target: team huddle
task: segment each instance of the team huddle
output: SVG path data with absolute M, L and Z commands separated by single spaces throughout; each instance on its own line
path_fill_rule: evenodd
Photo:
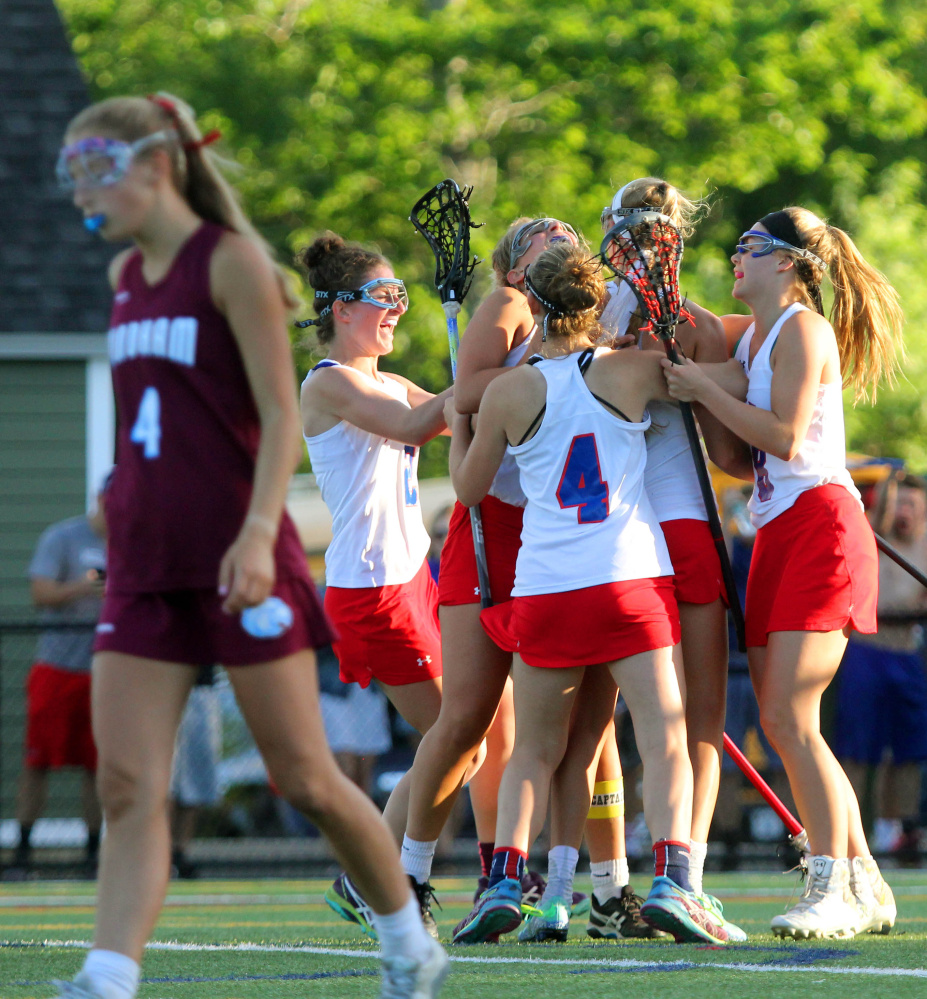
M 749 508 L 757 531 L 746 598 L 746 644 L 764 732 L 782 759 L 809 842 L 804 893 L 771 923 L 774 934 L 802 939 L 891 930 L 895 903 L 870 853 L 855 795 L 819 730 L 820 698 L 836 672 L 850 631 L 874 633 L 878 575 L 875 540 L 845 465 L 842 387 L 867 395 L 892 370 L 902 319 L 895 292 L 841 231 L 801 208 L 785 208 L 750 221 L 733 252 L 733 296 L 750 314 L 719 317 L 687 300 L 676 332 L 677 364 L 651 336 L 627 272 L 607 281 L 602 260 L 571 224 L 549 217 L 516 219 L 492 252 L 496 288 L 477 306 L 462 338 L 454 385 L 437 395 L 378 367 L 409 304 L 404 284 L 384 257 L 329 231 L 298 254 L 315 294 L 313 325 L 325 354 L 293 398 L 285 316 L 294 303 L 266 248 L 240 212 L 185 104 L 163 95 L 109 100 L 83 111 L 70 125 L 57 170 L 89 226 L 107 239 L 134 241 L 113 263 L 113 376 L 120 421 L 110 497 L 110 565 L 93 677 L 100 792 L 106 819 L 94 948 L 60 995 L 74 999 L 134 999 L 141 954 L 166 893 L 169 847 L 161 805 L 179 715 L 200 663 L 224 663 L 275 785 L 327 835 L 345 871 L 325 894 L 329 905 L 382 945 L 383 999 L 435 997 L 449 969 L 433 917 L 430 873 L 438 837 L 464 784 L 470 785 L 482 868 L 472 910 L 454 929 L 452 943 L 566 940 L 571 915 L 588 912 L 586 932 L 595 939 L 666 937 L 718 945 L 747 939 L 701 882 L 720 777 L 728 650 L 724 576 L 679 404 L 693 406 L 708 454 L 723 470 L 756 483 Z M 381 814 L 340 772 L 324 742 L 311 651 L 332 640 L 345 682 L 378 682 L 401 715 L 424 735 L 413 763 Z M 322 611 L 283 505 L 300 432 L 333 522 Z M 633 892 L 625 853 L 622 777 L 613 725 L 619 691 L 631 715 L 643 766 L 643 810 L 653 843 L 654 877 L 646 896 Z M 450 432 L 450 472 L 457 497 L 436 586 L 430 574 L 416 477 L 419 445 Z M 666 181 L 645 177 L 625 184 L 602 213 L 603 230 L 636 211 L 655 213 L 689 238 L 699 208 Z M 547 879 L 526 870 L 527 856 L 550 813 Z M 588 899 L 572 890 L 582 838 L 586 837 L 594 889 Z M 278 612 L 256 633 L 242 611 L 269 601 Z M 829 322 L 820 299 L 825 276 L 835 291 Z

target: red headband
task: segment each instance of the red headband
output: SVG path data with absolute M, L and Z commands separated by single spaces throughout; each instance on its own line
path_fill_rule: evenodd
M 213 129 L 200 138 L 181 143 L 183 150 L 187 152 L 198 150 L 215 142 L 221 137 L 221 131 Z M 180 123 L 180 116 L 176 106 L 171 100 L 157 95 L 147 95 L 147 99 L 161 107 L 174 122 L 176 128 Z

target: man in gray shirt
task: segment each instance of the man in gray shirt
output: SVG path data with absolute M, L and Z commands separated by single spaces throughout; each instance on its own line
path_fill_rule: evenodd
M 72 765 L 84 769 L 82 793 L 84 816 L 88 827 L 87 862 L 95 867 L 99 843 L 101 816 L 94 785 L 97 758 L 90 723 L 90 672 L 95 625 L 101 609 L 104 586 L 106 527 L 102 489 L 92 512 L 53 524 L 42 533 L 28 569 L 33 601 L 41 611 L 41 621 L 56 626 L 40 632 L 35 661 L 29 675 L 27 689 L 27 725 L 24 763 L 18 792 L 16 814 L 21 831 L 13 862 L 14 869 L 27 870 L 31 859 L 31 829 L 46 806 L 48 771 Z M 71 623 L 83 625 L 72 629 L 60 627 Z

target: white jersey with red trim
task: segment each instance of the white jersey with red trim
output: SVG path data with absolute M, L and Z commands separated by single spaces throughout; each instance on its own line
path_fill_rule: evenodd
M 418 449 L 360 429 L 344 420 L 325 432 L 305 438 L 312 467 L 323 498 L 333 517 L 333 537 L 325 556 L 327 586 L 362 588 L 406 583 L 414 577 L 425 560 L 430 543 L 423 521 L 417 479 Z M 371 379 L 378 390 L 408 406 L 408 391 L 402 384 L 386 375 L 379 380 Z M 311 370 L 306 380 L 320 367 L 337 366 L 337 362 L 326 360 Z
M 645 489 L 660 522 L 681 519 L 708 520 L 695 466 L 678 402 L 652 400 L 647 408 L 652 420 L 652 425 L 646 436 L 647 462 L 645 473 Z M 599 321 L 607 329 L 609 341 L 628 332 L 630 320 L 637 306 L 637 301 L 629 285 L 623 281 L 607 282 L 610 297 Z
M 647 406 L 653 425 L 646 435 L 647 461 L 644 479 L 646 492 L 661 523 L 679 519 L 708 520 L 695 465 L 679 404 L 652 399 Z
M 643 479 L 646 461 L 645 432 L 650 425 L 649 415 L 642 422 L 629 422 L 610 412 L 590 392 L 579 368 L 580 353 L 537 362 L 536 367 L 547 383 L 546 411 L 536 435 L 525 443 L 507 448 L 517 461 L 527 501 L 513 597 L 574 590 L 612 582 L 671 575 L 673 570 L 660 526 L 644 490 Z
M 826 484 L 842 484 L 862 504 L 860 496 L 846 467 L 845 433 L 841 381 L 819 385 L 812 418 L 806 436 L 797 453 L 789 462 L 755 448 L 751 448 L 755 477 L 755 487 L 748 505 L 754 526 L 759 528 L 790 508 L 804 491 Z M 734 356 L 743 366 L 748 378 L 747 404 L 771 411 L 771 385 L 772 379 L 771 354 L 783 325 L 788 318 L 807 307 L 794 302 L 778 319 L 751 364 L 749 360 L 750 346 L 756 327 L 752 323 L 737 346 Z
M 506 454 L 489 490 L 489 495 L 513 506 L 524 507 L 526 503 L 526 498 L 521 486 L 517 464 L 513 456 Z M 533 335 L 533 330 L 516 346 L 509 351 L 503 363 L 503 367 L 515 367 L 525 355 Z

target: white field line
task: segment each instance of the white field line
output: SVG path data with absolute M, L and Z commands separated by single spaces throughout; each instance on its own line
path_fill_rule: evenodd
M 630 959 L 546 959 L 533 956 L 517 957 L 483 957 L 457 956 L 452 954 L 450 958 L 453 963 L 464 964 L 503 965 L 528 964 L 532 965 L 601 967 L 606 968 L 650 968 L 662 964 L 669 970 L 680 968 L 691 970 L 733 970 L 742 972 L 805 973 L 927 979 L 927 969 L 886 968 L 825 966 L 818 963 L 811 965 L 793 965 L 716 962 L 701 962 L 690 960 L 666 961 Z M 323 956 L 346 957 L 377 960 L 379 955 L 377 951 L 304 946 L 245 944 L 209 945 L 168 942 L 147 944 L 149 950 L 195 952 L 283 953 L 303 953 Z M 90 941 L 46 941 L 40 946 L 51 948 L 73 948 L 90 949 Z

